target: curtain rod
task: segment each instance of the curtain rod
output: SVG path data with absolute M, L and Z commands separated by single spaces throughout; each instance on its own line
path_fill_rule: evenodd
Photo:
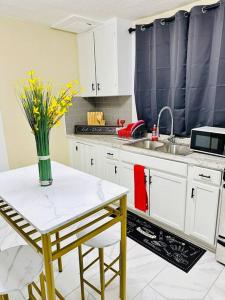
M 208 10 L 213 9 L 218 7 L 222 4 L 222 0 L 219 1 L 219 2 L 209 5 L 204 5 L 202 8 L 202 13 L 206 13 L 207 11 Z M 166 22 L 169 22 L 174 20 L 175 18 L 175 14 L 174 16 L 166 18 L 161 19 L 160 23 L 162 24 L 160 25 L 165 25 Z M 148 23 L 150 24 L 145 24 L 141 25 L 141 29 L 144 30 L 151 27 L 152 25 L 153 27 L 153 23 Z M 136 28 L 129 27 L 128 31 L 130 35 L 131 33 L 136 31 Z M 184 13 L 187 15 L 189 15 L 189 13 L 187 12 Z
M 166 22 L 169 22 L 174 20 L 175 18 L 175 16 L 171 16 L 173 17 L 164 18 L 160 20 L 161 25 L 165 25 Z M 144 32 L 144 30 L 153 26 L 153 21 L 152 23 L 141 25 L 141 28 Z M 128 31 L 131 35 L 131 33 L 136 31 L 136 28 L 132 28 L 132 27 L 128 29 Z

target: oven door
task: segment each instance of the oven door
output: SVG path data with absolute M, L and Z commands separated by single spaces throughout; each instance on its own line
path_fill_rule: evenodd
M 225 137 L 223 134 L 207 132 L 195 130 L 192 130 L 191 139 L 191 149 L 196 150 L 201 152 L 205 152 L 223 156 L 225 153 L 225 148 L 224 150 L 225 144 Z

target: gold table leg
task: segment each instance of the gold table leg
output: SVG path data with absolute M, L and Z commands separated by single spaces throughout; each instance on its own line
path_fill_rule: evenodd
M 122 216 L 121 227 L 121 233 L 120 252 L 120 296 L 121 300 L 126 300 L 126 250 L 127 236 L 126 238 L 127 230 L 127 196 L 125 196 L 120 199 L 120 207 Z
M 101 292 L 101 300 L 105 300 L 105 280 L 104 263 L 104 252 L 103 248 L 99 248 L 99 258 L 100 276 Z
M 60 258 L 62 257 L 58 258 L 58 271 L 61 272 L 62 272 L 62 258 Z M 60 243 L 57 243 L 56 248 L 57 246 L 57 251 L 61 250 L 60 249 Z M 59 232 L 56 232 L 55 237 L 56 235 L 56 239 L 59 239 Z
M 42 246 L 43 256 L 45 271 L 46 282 L 47 292 L 47 299 L 50 300 L 56 300 L 55 291 L 54 275 L 53 270 L 52 256 L 51 247 L 51 242 L 50 237 L 48 234 L 44 234 L 43 236 L 42 234 Z
M 82 245 L 80 245 L 79 247 L 78 245 L 79 258 L 80 274 L 80 281 L 81 295 L 81 299 L 84 300 L 85 300 L 84 282 L 84 273 L 83 269 L 84 271 L 83 260 L 82 249 Z

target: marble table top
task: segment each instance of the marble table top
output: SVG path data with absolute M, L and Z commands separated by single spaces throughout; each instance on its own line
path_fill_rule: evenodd
M 30 166 L 0 173 L 0 197 L 13 208 L 41 233 L 47 233 L 83 215 L 128 193 L 128 189 L 110 182 L 98 178 L 58 163 L 52 162 L 53 185 L 46 187 L 40 187 L 38 180 L 38 169 L 37 165 Z

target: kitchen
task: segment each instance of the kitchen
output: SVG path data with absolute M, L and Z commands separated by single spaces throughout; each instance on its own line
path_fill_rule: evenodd
M 134 299 L 225 299 L 225 268 L 224 178 L 225 162 L 224 153 L 225 129 L 223 95 L 223 35 L 224 1 L 172 1 L 155 3 L 151 1 L 126 1 L 120 4 L 90 1 L 82 6 L 78 1 L 52 4 L 48 1 L 32 4 L 29 11 L 25 2 L 3 3 L 0 15 L 2 35 L 4 39 L 0 63 L 3 67 L 0 109 L 2 120 L 0 124 L 1 157 L 0 162 L 0 269 L 4 267 L 2 257 L 16 247 L 26 247 L 33 248 L 43 255 L 44 261 L 40 260 L 40 255 L 34 257 L 35 285 L 31 280 L 14 289 L 1 283 L 5 276 L 0 278 L 0 299 L 28 299 Z M 29 80 L 39 82 L 36 74 L 53 79 L 56 83 L 69 81 L 73 78 L 79 80 L 79 91 L 68 96 L 68 110 L 61 125 L 52 131 L 50 149 L 52 164 L 52 179 L 48 187 L 40 187 L 36 181 L 38 175 L 35 145 L 17 100 L 6 103 L 4 99 L 15 99 L 15 82 L 34 67 Z M 38 153 L 39 165 L 50 159 L 49 153 Z M 91 232 L 87 230 L 85 220 L 90 220 Z M 55 248 L 51 254 L 48 250 L 49 243 Z M 40 181 L 41 185 L 47 185 L 46 178 Z M 115 228 L 121 233 L 120 237 L 115 233 Z M 25 267 L 27 261 L 20 258 Z M 95 220 L 89 217 L 96 213 Z M 103 223 L 105 217 L 109 222 Z M 44 48 L 47 42 L 49 49 Z M 127 197 L 127 213 L 125 205 Z

